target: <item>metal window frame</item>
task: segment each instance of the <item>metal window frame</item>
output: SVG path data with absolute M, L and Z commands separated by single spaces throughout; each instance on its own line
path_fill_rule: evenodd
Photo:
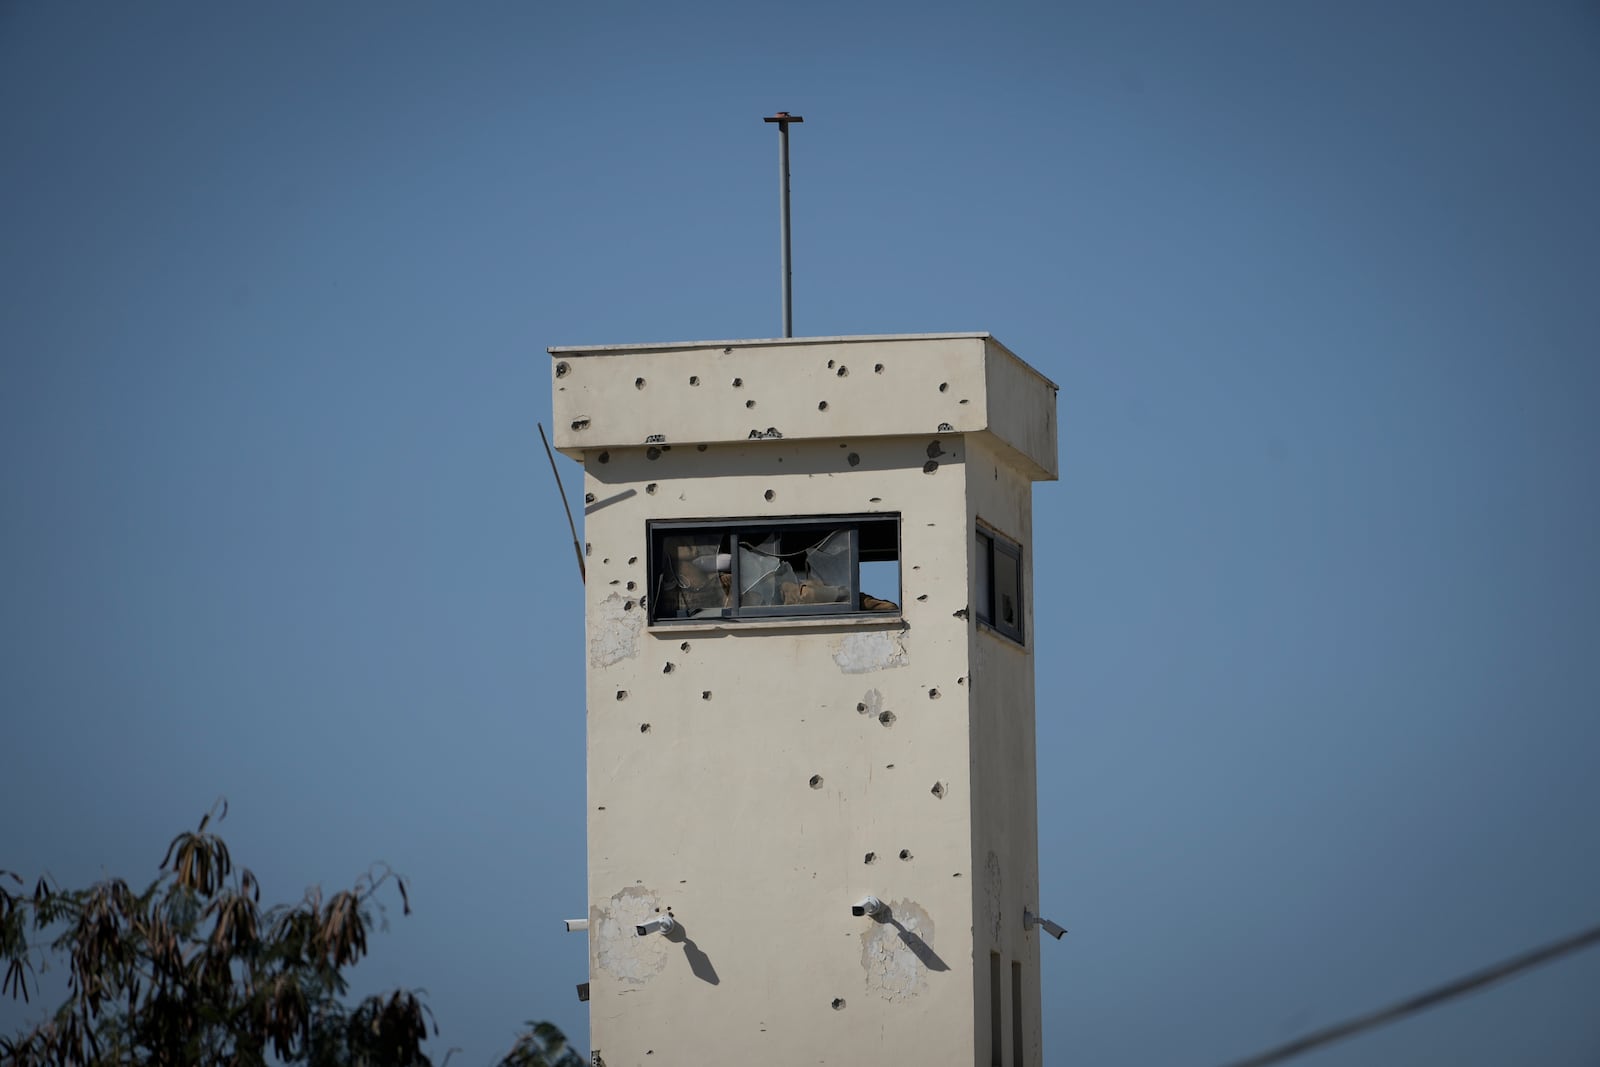
M 803 515 L 681 520 L 646 520 L 648 595 L 648 625 L 722 624 L 741 621 L 806 620 L 846 617 L 890 617 L 885 611 L 864 611 L 859 608 L 862 555 L 861 530 L 863 526 L 893 523 L 896 562 L 901 560 L 901 514 L 896 512 L 837 515 Z M 847 601 L 830 604 L 741 606 L 740 540 L 751 541 L 751 534 L 773 530 L 814 531 L 821 533 L 844 530 L 849 532 L 850 591 Z M 662 618 L 657 615 L 663 560 L 659 554 L 662 537 L 697 531 L 714 531 L 728 536 L 731 555 L 729 605 L 717 614 Z M 896 595 L 903 604 L 903 571 Z
M 978 621 L 997 634 L 1025 646 L 1026 592 L 1023 561 L 1024 551 L 1021 544 L 980 523 L 975 535 L 983 541 L 979 550 L 983 558 L 975 560 L 975 567 L 986 568 L 989 595 L 987 601 L 976 604 Z M 998 593 L 996 577 L 1003 558 L 1014 568 L 1017 597 L 1017 621 L 1014 626 L 998 618 L 994 604 Z M 978 594 L 974 586 L 974 599 Z

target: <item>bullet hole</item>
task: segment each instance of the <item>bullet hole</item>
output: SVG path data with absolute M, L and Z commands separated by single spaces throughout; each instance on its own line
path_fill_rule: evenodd
M 701 693 L 702 700 L 707 701 L 712 699 L 712 690 L 706 690 Z
M 592 544 L 588 542 L 585 542 L 584 551 L 585 558 L 591 554 L 592 550 Z
M 763 495 L 765 500 L 770 502 L 774 500 L 776 495 L 774 490 L 768 488 Z
M 834 998 L 831 1003 L 832 1008 L 837 1011 L 845 1009 L 846 1003 L 845 998 Z
M 571 429 L 575 431 L 580 431 L 588 428 L 591 421 L 587 418 L 580 418 L 572 421 L 571 425 Z
M 729 354 L 733 351 L 732 347 L 724 347 L 723 352 L 725 354 Z
M 625 600 L 623 607 L 625 611 L 632 611 L 636 605 L 632 599 Z
M 752 409 L 756 406 L 756 402 L 753 398 L 745 402 L 745 407 L 748 409 Z
M 823 786 L 824 780 L 821 775 L 812 775 L 809 780 L 809 785 L 811 789 L 815 790 L 819 789 Z
M 599 454 L 598 459 L 601 464 L 609 463 L 610 456 L 608 451 L 603 451 Z
M 731 386 L 735 388 L 739 388 L 743 386 L 742 378 L 736 377 L 732 380 Z
M 966 680 L 966 676 L 962 676 L 957 679 L 957 685 L 965 685 Z
M 940 782 L 936 782 L 931 789 L 931 794 L 938 799 L 943 799 L 946 791 L 944 784 Z
M 969 612 L 968 607 L 964 607 L 952 613 L 952 617 L 964 620 L 968 618 Z
M 916 599 L 920 602 L 925 602 L 928 598 L 928 594 L 921 594 Z
M 820 401 L 818 404 L 818 411 L 824 411 L 828 410 L 828 403 L 825 401 Z
M 602 561 L 603 564 L 609 564 L 609 557 L 605 557 Z
M 690 650 L 691 646 L 688 641 L 685 641 L 680 644 L 680 650 L 686 653 Z
M 708 450 L 708 445 L 704 443 L 697 444 L 697 451 L 704 452 Z
M 961 872 L 956 872 L 952 874 L 952 878 L 958 878 L 962 877 Z
M 860 465 L 860 457 L 858 453 L 851 452 L 847 456 L 847 462 L 849 466 L 854 467 Z
M 948 384 L 949 383 L 945 382 L 940 384 L 938 388 L 939 392 L 943 393 L 948 390 Z
M 930 699 L 936 700 L 940 699 L 942 694 L 940 692 L 936 687 L 929 690 L 928 695 Z
M 863 702 L 858 702 L 856 709 L 859 714 L 865 714 L 867 710 L 867 705 Z
M 874 365 L 874 373 L 882 374 L 884 370 L 884 365 L 880 363 Z
M 926 455 L 930 458 L 936 458 L 943 454 L 940 440 L 934 440 L 926 447 Z
M 935 472 L 939 465 L 938 461 L 929 459 L 924 465 L 922 469 L 925 474 L 931 474 Z
M 698 376 L 692 375 L 689 379 L 690 386 L 697 387 L 700 385 L 700 380 Z
M 670 662 L 665 662 L 662 673 L 665 674 L 669 674 L 673 673 L 675 669 L 675 665 Z
M 646 456 L 647 460 L 654 461 L 658 459 L 662 453 L 660 447 L 652 446 L 646 450 Z
M 870 503 L 880 503 L 883 499 L 880 497 L 872 497 L 868 499 Z
M 590 492 L 585 494 L 585 503 L 589 504 L 594 502 L 596 498 L 594 493 Z
M 555 366 L 555 376 L 558 378 L 564 378 L 570 371 L 570 365 L 565 361 L 560 361 Z
M 899 858 L 903 861 L 910 861 L 913 857 L 911 853 L 908 849 L 902 849 L 899 853 Z
M 613 586 L 619 584 L 620 584 L 621 579 L 612 579 L 608 584 Z
M 879 714 L 878 719 L 881 725 L 887 727 L 891 726 L 897 720 L 895 715 L 892 711 L 886 710 Z
M 598 806 L 596 810 L 601 811 L 605 811 L 607 807 L 603 806 Z
M 886 769 L 895 769 L 895 764 L 891 763 L 886 765 Z
M 864 857 L 864 863 L 869 865 L 876 862 L 877 857 L 875 852 L 867 852 Z
M 646 489 L 647 494 L 653 495 L 657 492 L 658 484 L 653 482 L 647 484 Z
M 832 369 L 836 366 L 836 362 L 830 359 L 827 363 L 827 368 Z
M 651 730 L 651 723 L 642 723 L 640 726 L 640 733 L 649 733 Z
M 628 696 L 628 691 L 624 689 L 620 689 L 616 691 L 615 698 L 618 701 L 626 700 Z
M 836 375 L 841 378 L 849 375 L 847 366 L 840 365 L 836 371 Z
M 642 377 L 637 377 L 635 380 L 635 388 L 641 390 L 646 386 L 646 380 Z M 944 387 L 941 385 L 941 392 Z
M 629 591 L 633 591 L 636 587 L 636 583 L 630 580 L 626 582 L 625 589 Z
M 636 556 L 630 556 L 627 561 L 630 566 L 636 564 L 638 557 Z
M 959 400 L 959 404 L 965 405 L 970 403 L 969 399 L 963 398 Z

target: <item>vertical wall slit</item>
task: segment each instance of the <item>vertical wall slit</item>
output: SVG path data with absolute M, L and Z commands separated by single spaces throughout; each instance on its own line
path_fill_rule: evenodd
M 990 997 L 991 1061 L 992 1067 L 1004 1067 L 1002 1041 L 1002 1000 L 1001 977 L 1001 958 L 998 952 L 990 952 Z
M 1011 963 L 1011 1000 L 1013 1063 L 1014 1067 L 1023 1067 L 1024 1061 L 1022 982 L 1022 964 L 1014 959 Z

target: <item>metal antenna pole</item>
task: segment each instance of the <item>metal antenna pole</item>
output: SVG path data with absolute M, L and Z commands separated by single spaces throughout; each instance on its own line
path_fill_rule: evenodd
M 777 124 L 780 132 L 780 208 L 781 216 L 780 237 L 782 320 L 783 338 L 792 337 L 792 272 L 790 238 L 789 140 L 788 124 L 804 122 L 803 117 L 780 112 L 773 116 L 764 118 L 764 122 Z

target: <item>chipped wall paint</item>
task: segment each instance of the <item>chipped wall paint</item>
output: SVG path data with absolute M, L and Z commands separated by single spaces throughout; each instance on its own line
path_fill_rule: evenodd
M 600 601 L 591 617 L 588 629 L 588 642 L 591 667 L 606 667 L 636 655 L 640 636 L 645 624 L 646 614 L 639 607 L 636 599 L 614 591 Z
M 917 374 L 918 346 L 898 339 L 867 363 L 853 355 L 847 379 L 810 347 L 786 350 L 786 363 L 741 364 L 739 350 L 672 350 L 646 376 L 616 354 L 564 352 L 558 386 L 614 376 L 621 382 L 587 394 L 582 409 L 596 435 L 623 433 L 608 397 L 621 396 L 636 419 L 641 396 L 676 405 L 692 392 L 706 440 L 638 437 L 585 449 L 588 648 L 588 799 L 592 1042 L 612 1064 L 795 1064 L 816 1062 L 822 1050 L 849 1049 L 848 1062 L 987 1062 L 987 961 L 993 926 L 977 902 L 990 849 L 1007 865 L 1018 851 L 1011 838 L 978 844 L 972 731 L 985 687 L 973 680 L 970 551 L 975 472 L 968 457 L 987 431 L 886 433 L 887 409 L 840 398 L 879 361 L 897 377 L 893 404 L 950 422 L 943 406 L 963 407 L 937 350 Z M 648 624 L 647 521 L 865 514 L 900 515 L 900 611 L 863 619 Z M 823 436 L 762 419 L 785 435 L 721 441 L 719 404 L 755 412 L 825 385 L 832 422 Z M 669 901 L 683 939 L 634 935 L 631 929 Z M 1023 487 L 1038 470 L 998 442 L 982 450 L 987 462 L 998 455 Z M 889 922 L 851 915 L 849 907 L 868 893 L 890 903 Z M 684 379 L 671 396 L 659 388 L 669 376 Z M 1025 657 L 1005 669 L 1032 672 Z
M 663 910 L 659 897 L 652 891 L 640 886 L 630 886 L 613 895 L 604 905 L 591 908 L 589 932 L 592 971 L 599 971 L 611 978 L 630 985 L 641 985 L 660 973 L 666 965 L 672 944 L 661 936 L 639 937 L 636 932 L 636 926 L 658 916 Z
M 907 651 L 898 634 L 882 631 L 844 634 L 838 641 L 832 658 L 844 674 L 860 674 L 906 666 L 907 662 Z

